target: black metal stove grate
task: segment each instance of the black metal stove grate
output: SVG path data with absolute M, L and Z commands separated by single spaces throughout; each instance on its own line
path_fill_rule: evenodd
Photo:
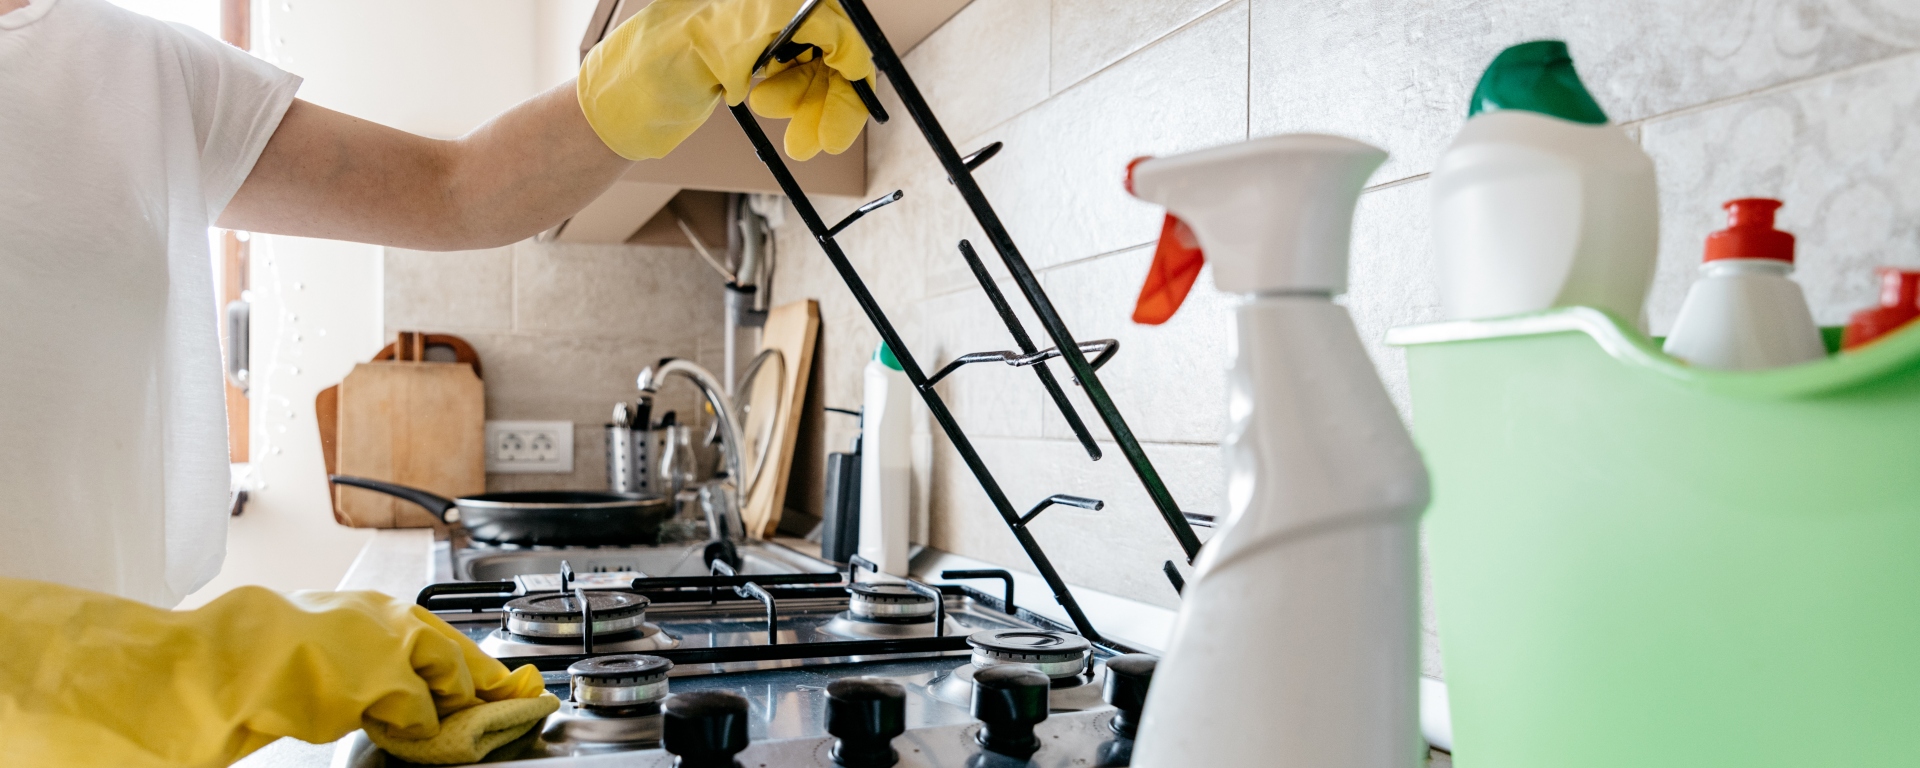
M 1196 534 L 1100 381 L 1096 369 L 1116 353 L 1118 343 L 1111 340 L 1077 343 L 971 173 L 1001 150 L 999 142 L 963 158 L 944 131 L 863 0 L 839 0 L 842 7 L 871 50 L 879 73 L 885 76 L 997 252 L 1055 347 L 1039 350 L 967 240 L 960 241 L 959 250 L 1018 345 L 1020 351 L 965 354 L 931 378 L 927 376 L 835 239 L 858 219 L 902 197 L 898 190 L 863 206 L 835 225 L 826 224 L 744 103 L 729 108 L 753 146 L 901 366 L 930 411 L 1081 635 L 1096 642 L 1101 639 L 1027 525 L 1052 502 L 1098 509 L 1098 501 L 1062 495 L 1052 497 L 1020 516 L 933 386 L 963 364 L 996 361 L 1031 368 L 1093 461 L 1101 458 L 1101 450 L 1045 361 L 1056 356 L 1066 363 L 1191 563 L 1201 547 Z M 818 3 L 809 2 L 760 58 L 761 65 L 777 57 L 797 55 L 789 39 Z M 874 120 L 884 124 L 889 117 L 864 81 L 855 87 Z

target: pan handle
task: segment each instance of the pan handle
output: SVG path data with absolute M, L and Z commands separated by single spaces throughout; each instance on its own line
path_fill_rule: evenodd
M 426 509 L 444 522 L 451 524 L 459 521 L 456 501 L 423 490 L 359 477 L 339 475 L 331 475 L 330 479 L 333 483 L 371 490 L 412 502 Z

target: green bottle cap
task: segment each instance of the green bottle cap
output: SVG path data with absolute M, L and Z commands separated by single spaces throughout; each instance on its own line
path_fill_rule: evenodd
M 871 359 L 879 361 L 884 365 L 892 370 L 903 371 L 903 367 L 884 341 L 877 346 L 877 347 Z
M 1607 124 L 1608 118 L 1580 81 L 1564 41 L 1542 40 L 1514 45 L 1501 52 L 1488 67 L 1480 80 L 1471 100 L 1468 117 L 1499 110 L 1519 110 L 1530 111 L 1584 124 Z

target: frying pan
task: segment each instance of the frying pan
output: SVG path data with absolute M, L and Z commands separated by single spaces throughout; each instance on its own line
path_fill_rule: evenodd
M 376 491 L 418 504 L 449 524 L 460 523 L 472 539 L 486 543 L 528 545 L 658 545 L 661 523 L 672 513 L 672 505 L 664 498 L 642 494 L 572 491 L 534 491 L 491 493 L 450 499 L 419 489 L 359 477 L 332 475 L 333 483 Z

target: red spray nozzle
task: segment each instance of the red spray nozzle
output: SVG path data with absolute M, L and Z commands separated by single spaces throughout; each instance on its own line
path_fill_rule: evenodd
M 1897 330 L 1920 317 L 1920 271 L 1902 270 L 1894 268 L 1881 268 L 1880 273 L 1881 281 L 1880 306 L 1855 313 L 1843 334 L 1842 349 L 1853 349 L 1865 345 Z
M 1204 255 L 1192 230 L 1175 216 L 1169 214 L 1165 217 L 1152 264 L 1136 303 L 1132 318 L 1137 323 L 1154 325 L 1163 324 L 1175 314 L 1186 298 L 1204 265 Z M 1130 194 L 1134 194 L 1133 176 L 1135 168 L 1150 157 L 1139 157 L 1128 163 L 1124 186 Z
M 1722 206 L 1728 213 L 1728 228 L 1711 233 L 1707 239 L 1704 261 L 1724 259 L 1772 259 L 1792 263 L 1794 259 L 1795 237 L 1789 233 L 1774 229 L 1775 213 L 1783 204 L 1778 200 L 1763 198 L 1745 198 L 1729 201 Z

